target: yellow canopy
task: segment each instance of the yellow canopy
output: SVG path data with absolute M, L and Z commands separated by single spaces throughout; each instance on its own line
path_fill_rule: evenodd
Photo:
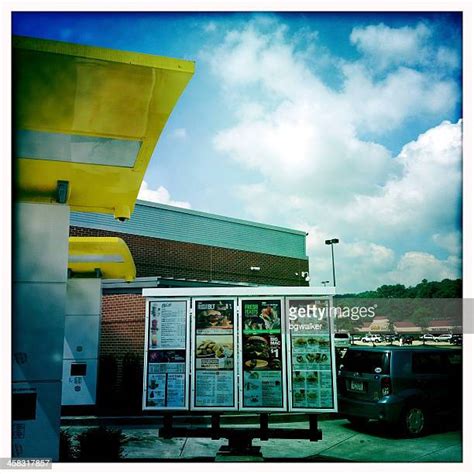
M 25 37 L 13 37 L 14 96 L 13 100 L 15 129 L 14 150 L 16 157 L 16 182 L 17 200 L 51 202 L 54 198 L 59 181 L 67 181 L 69 186 L 68 203 L 75 211 L 112 213 L 118 218 L 129 218 L 134 206 L 142 180 L 158 139 L 177 101 L 194 73 L 194 62 L 155 56 Z
M 133 258 L 127 245 L 122 239 L 114 237 L 69 237 L 69 255 L 68 268 L 75 273 L 90 273 L 100 268 L 103 279 L 123 279 L 130 282 L 136 278 L 136 268 Z

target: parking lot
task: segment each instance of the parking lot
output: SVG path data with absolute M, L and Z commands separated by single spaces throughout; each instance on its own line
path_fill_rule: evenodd
M 410 345 L 416 346 L 420 346 L 424 345 L 430 347 L 428 346 L 439 347 L 460 347 L 460 345 L 445 343 L 447 342 L 436 342 L 432 341 L 424 342 L 420 340 L 414 339 Z M 379 343 L 363 342 L 359 340 L 354 342 L 350 345 L 360 346 L 358 345 L 365 346 L 386 346 L 391 344 L 389 343 L 385 342 Z M 395 346 L 400 346 L 400 340 L 396 340 L 390 343 Z M 405 345 L 407 344 L 402 344 Z
M 286 461 L 327 462 L 462 462 L 462 436 L 458 426 L 450 426 L 436 429 L 434 432 L 422 438 L 410 439 L 398 438 L 395 434 L 388 432 L 383 423 L 371 422 L 362 430 L 355 429 L 344 419 L 333 418 L 320 421 L 319 426 L 322 431 L 323 439 L 317 442 L 312 442 L 305 440 L 271 440 L 262 442 L 255 440 L 253 445 L 260 445 L 264 461 L 271 462 Z M 206 438 L 175 438 L 168 441 L 157 437 L 158 427 L 142 426 L 120 426 L 126 437 L 124 448 L 124 459 L 131 461 L 192 461 L 213 462 L 220 447 L 226 443 L 226 439 L 214 440 Z M 303 428 L 307 426 L 306 422 L 272 424 L 272 427 L 286 427 Z M 87 426 L 72 426 L 67 429 L 72 434 L 76 434 L 88 428 Z

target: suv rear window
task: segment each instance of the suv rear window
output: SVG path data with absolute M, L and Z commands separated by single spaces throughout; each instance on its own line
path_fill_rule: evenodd
M 348 350 L 343 359 L 342 358 L 343 370 L 354 372 L 366 373 L 376 373 L 389 374 L 390 370 L 390 354 L 387 352 Z M 380 369 L 381 371 L 375 372 L 375 369 Z
M 412 366 L 413 373 L 424 374 L 442 374 L 455 373 L 462 370 L 462 361 L 461 352 L 427 352 L 413 353 Z

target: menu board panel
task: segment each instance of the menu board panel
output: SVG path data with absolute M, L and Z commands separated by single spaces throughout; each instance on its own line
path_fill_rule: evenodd
M 232 299 L 199 299 L 194 301 L 193 338 L 193 400 L 192 407 L 209 409 L 216 408 L 225 408 L 229 409 L 236 408 L 236 379 L 235 375 L 236 363 L 236 343 L 235 320 L 236 301 Z
M 148 337 L 148 346 L 146 352 L 145 369 L 145 398 L 144 409 L 187 409 L 187 375 L 188 369 L 187 344 L 188 310 L 189 300 L 171 300 L 150 301 L 147 321 Z
M 285 408 L 284 338 L 282 332 L 282 299 L 242 299 L 241 304 L 241 345 L 242 349 L 241 364 L 241 379 L 243 383 L 241 390 L 241 408 L 254 408 L 258 409 L 271 408 L 276 410 Z
M 287 310 L 289 338 L 288 356 L 290 367 L 290 408 L 294 410 L 300 409 L 304 411 L 313 410 L 330 409 L 334 408 L 334 382 L 332 362 L 331 325 L 329 310 L 329 300 L 321 298 L 287 298 Z

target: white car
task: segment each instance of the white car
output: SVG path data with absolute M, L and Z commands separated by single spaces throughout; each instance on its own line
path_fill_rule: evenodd
M 362 342 L 367 343 L 379 343 L 383 342 L 381 337 L 377 335 L 365 335 L 361 340 Z
M 435 336 L 435 341 L 438 342 L 446 342 L 450 343 L 452 338 L 452 334 L 442 334 L 438 336 Z
M 425 334 L 421 336 L 420 335 L 420 340 L 425 341 L 435 341 L 436 339 L 436 337 L 431 334 Z

